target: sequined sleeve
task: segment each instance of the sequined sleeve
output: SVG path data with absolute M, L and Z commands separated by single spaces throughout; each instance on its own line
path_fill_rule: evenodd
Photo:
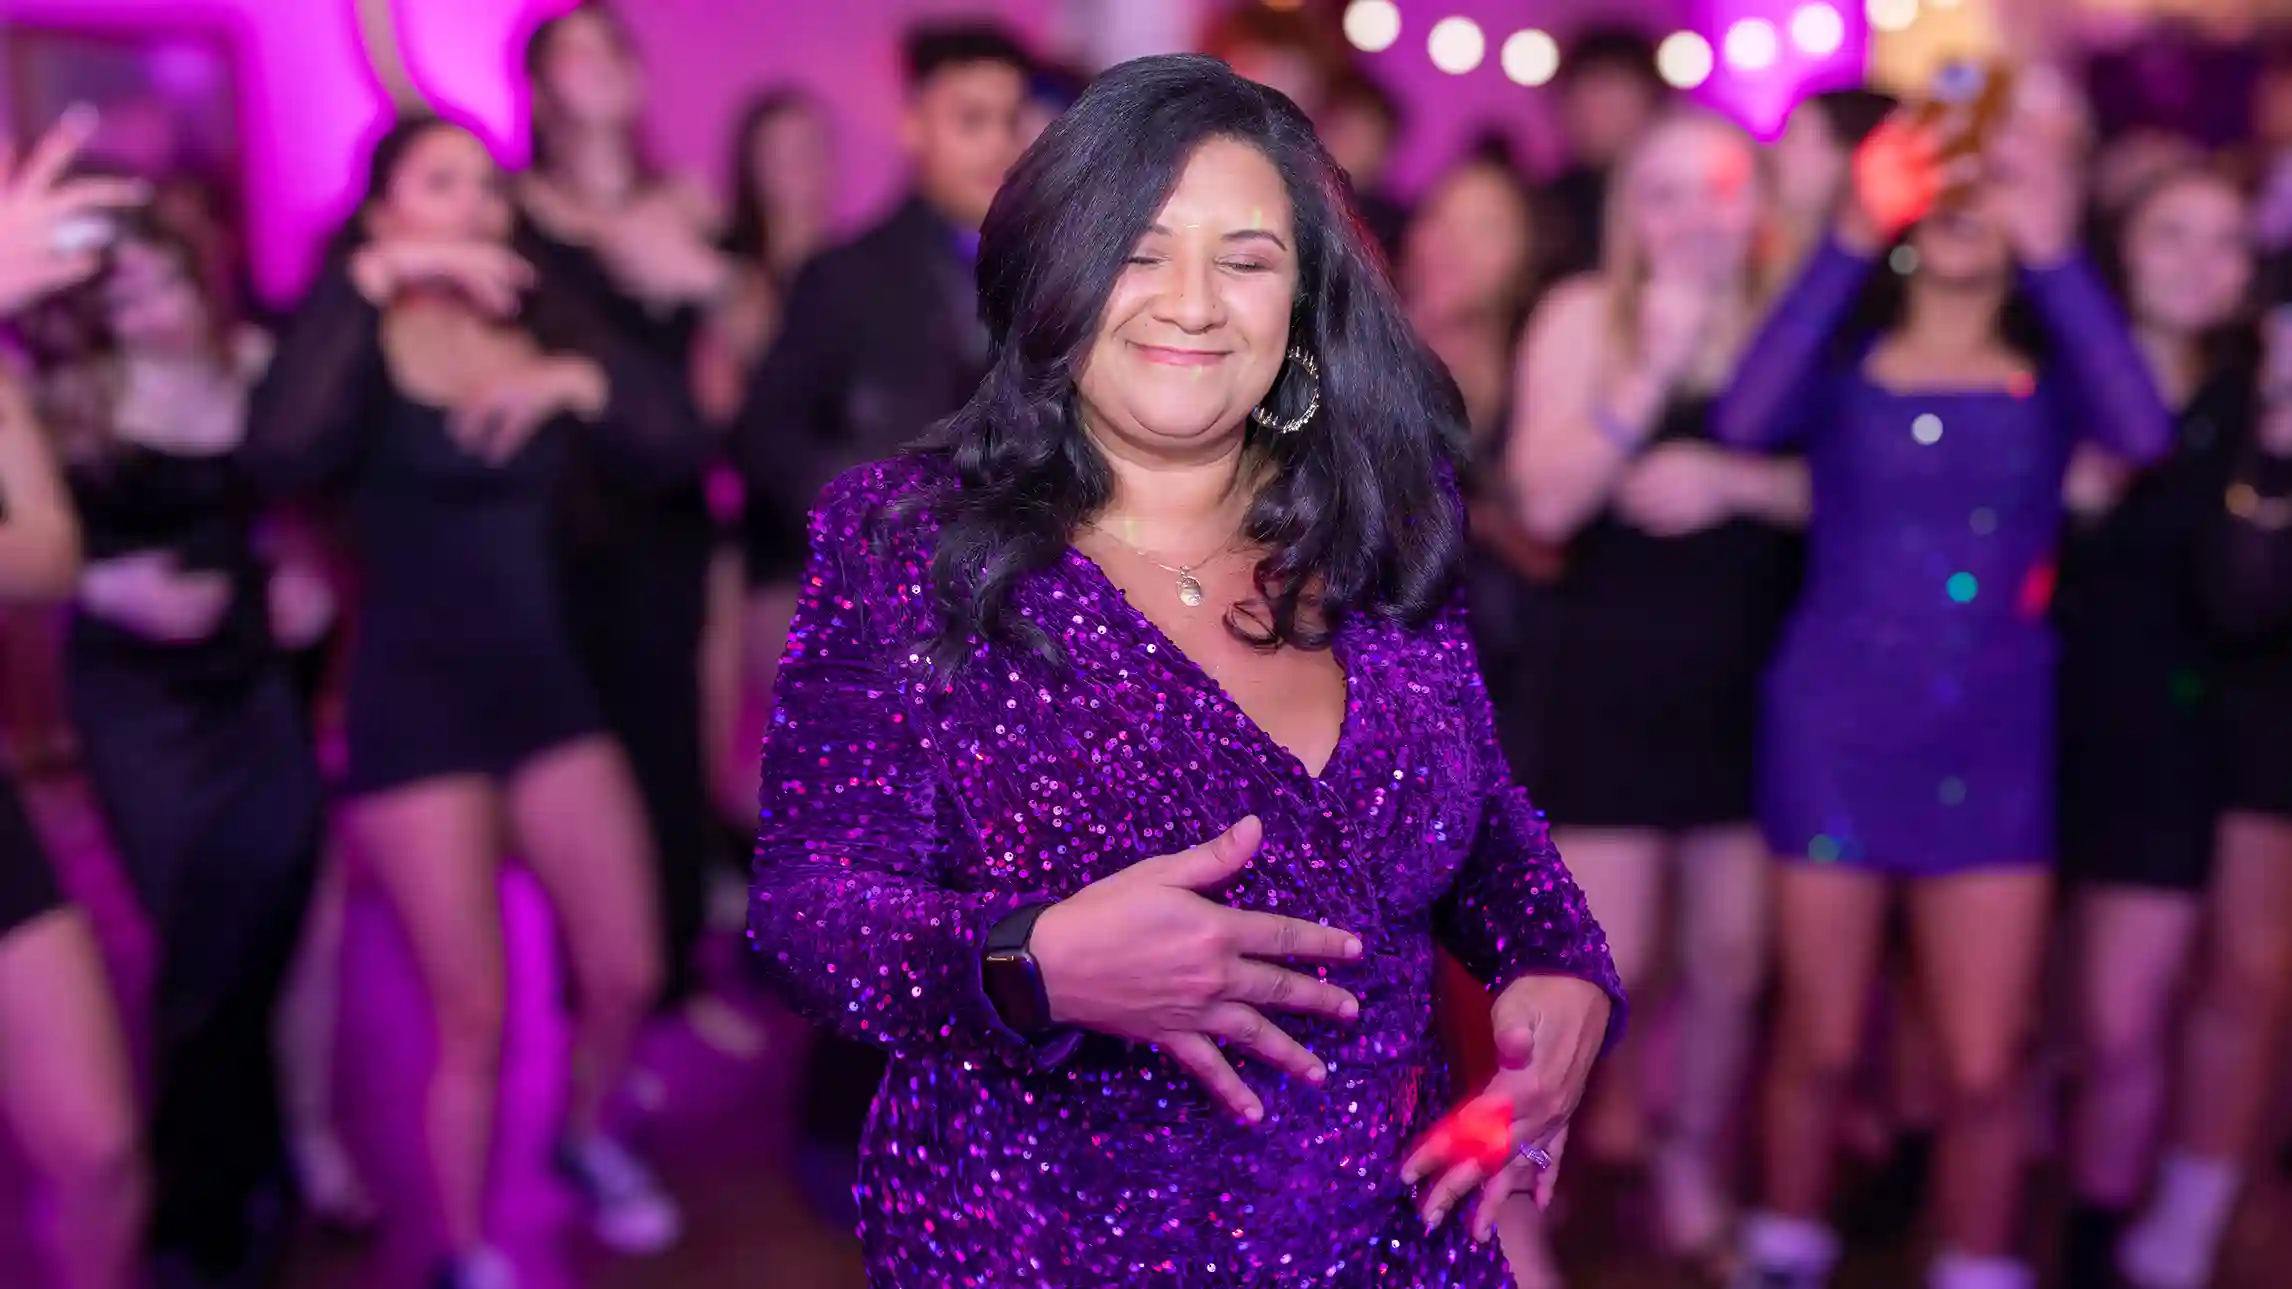
M 2159 459 L 2171 448 L 2174 418 L 2164 404 L 2120 307 L 2083 256 L 2074 256 L 2058 266 L 2022 273 L 2023 290 L 2045 329 L 2048 343 L 2046 380 L 2063 391 L 2076 434 L 2129 461 L 2144 464 Z
M 1871 268 L 1871 261 L 1851 253 L 1834 241 L 1825 241 L 1775 308 L 1738 362 L 1733 383 L 1713 411 L 1713 435 L 1727 445 L 1744 449 L 1770 449 L 1796 444 L 1824 423 L 1835 358 L 1842 350 L 1841 333 Z
M 856 472 L 831 487 L 811 519 L 811 556 L 775 691 L 775 711 L 762 756 L 759 833 L 754 858 L 748 937 L 780 993 L 797 1011 L 847 1037 L 911 1056 L 933 1050 L 1025 1069 L 1053 1065 L 1073 1044 L 1034 1045 L 1002 1024 L 983 991 L 981 951 L 987 929 L 1029 898 L 962 890 L 958 877 L 962 817 L 891 676 L 890 651 L 870 631 L 870 612 L 889 596 L 867 572 L 876 562 L 861 528 L 871 505 Z
M 1470 689 L 1464 715 L 1472 723 L 1481 795 L 1486 804 L 1476 839 L 1450 891 L 1436 910 L 1439 939 L 1475 977 L 1487 982 L 1492 994 L 1524 975 L 1568 975 L 1592 982 L 1608 993 L 1613 1005 L 1603 1051 L 1612 1049 L 1625 1030 L 1627 1004 L 1604 934 L 1552 842 L 1545 821 L 1516 782 L 1498 740 L 1493 710 L 1482 679 L 1460 596 L 1437 625 L 1446 645 L 1465 657 Z

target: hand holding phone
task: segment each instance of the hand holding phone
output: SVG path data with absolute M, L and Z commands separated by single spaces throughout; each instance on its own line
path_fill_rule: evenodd
M 0 147 L 0 317 L 12 313 L 48 294 L 69 287 L 93 274 L 100 263 L 100 250 L 117 228 L 111 213 L 141 204 L 147 195 L 143 184 L 123 179 L 66 177 L 68 169 L 97 126 L 93 110 L 74 108 L 37 143 L 19 166 L 10 152 Z

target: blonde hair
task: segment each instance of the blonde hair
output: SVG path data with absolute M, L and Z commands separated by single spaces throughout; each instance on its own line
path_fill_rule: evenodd
M 1640 300 L 1651 275 L 1644 247 L 1639 245 L 1630 210 L 1633 180 L 1660 142 L 1677 135 L 1703 131 L 1740 146 L 1747 163 L 1746 180 L 1759 190 L 1757 224 L 1743 268 L 1736 320 L 1741 323 L 1727 342 L 1737 348 L 1747 339 L 1748 325 L 1772 295 L 1785 260 L 1779 217 L 1770 196 L 1771 181 L 1760 162 L 1756 143 L 1749 134 L 1725 118 L 1699 107 L 1674 107 L 1661 114 L 1629 149 L 1609 180 L 1602 218 L 1602 254 L 1598 274 L 1606 290 L 1611 334 L 1618 355 L 1633 355 L 1638 342 Z

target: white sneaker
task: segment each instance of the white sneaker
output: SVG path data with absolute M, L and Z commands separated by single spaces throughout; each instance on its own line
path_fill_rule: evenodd
M 601 1243 L 620 1254 L 635 1256 L 655 1254 L 672 1247 L 681 1238 L 681 1214 L 674 1200 L 662 1189 L 652 1171 L 623 1146 L 609 1137 L 599 1135 L 580 1140 L 561 1141 L 557 1155 L 558 1170 L 592 1205 L 592 1227 Z
M 513 1266 L 503 1254 L 490 1247 L 484 1247 L 466 1256 L 452 1260 L 442 1267 L 435 1281 L 437 1289 L 518 1289 L 519 1281 Z

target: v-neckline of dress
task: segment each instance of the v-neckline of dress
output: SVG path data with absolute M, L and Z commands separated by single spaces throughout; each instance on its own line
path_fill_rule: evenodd
M 1158 623 L 1130 600 L 1125 590 L 1089 555 L 1070 545 L 1067 552 L 1070 564 L 1111 593 L 1135 631 L 1147 641 L 1149 652 L 1163 655 L 1167 665 L 1196 682 L 1246 735 L 1279 757 L 1294 773 L 1315 786 L 1328 783 L 1354 734 L 1355 671 L 1349 647 L 1354 624 L 1350 616 L 1340 621 L 1329 646 L 1343 678 L 1344 693 L 1338 731 L 1327 758 L 1318 770 L 1309 767 L 1293 749 L 1280 741 L 1243 707 L 1218 678 L 1190 657 Z

